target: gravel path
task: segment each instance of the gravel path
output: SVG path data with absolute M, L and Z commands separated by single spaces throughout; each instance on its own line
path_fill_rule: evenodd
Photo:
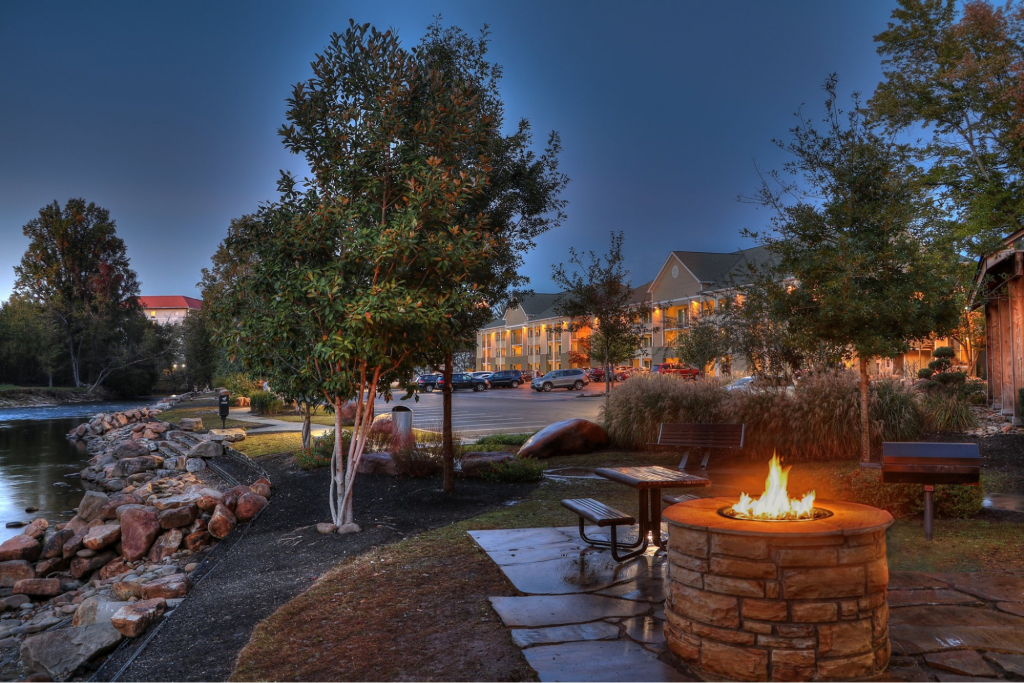
M 314 582 L 323 573 L 343 559 L 426 530 L 478 515 L 528 493 L 532 485 L 505 485 L 466 480 L 457 482 L 456 493 L 449 497 L 440 491 L 440 480 L 360 475 L 356 483 L 355 496 L 356 519 L 365 531 L 345 536 L 317 534 L 315 524 L 329 519 L 327 496 L 329 475 L 325 469 L 307 473 L 290 464 L 287 454 L 259 459 L 275 485 L 271 504 L 253 523 L 241 527 L 218 546 L 195 578 L 200 579 L 188 598 L 165 621 L 148 644 L 117 680 L 131 681 L 225 681 L 257 623 Z M 146 637 L 112 655 L 96 673 L 93 680 L 112 681 Z

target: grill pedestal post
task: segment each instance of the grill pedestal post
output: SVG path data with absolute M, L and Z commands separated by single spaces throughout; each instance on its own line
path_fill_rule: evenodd
M 934 507 L 933 498 L 934 486 L 930 485 L 924 485 L 924 531 L 926 541 L 933 541 L 934 515 Z

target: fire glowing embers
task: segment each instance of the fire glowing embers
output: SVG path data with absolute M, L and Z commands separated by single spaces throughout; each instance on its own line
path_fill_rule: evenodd
M 801 498 L 790 498 L 787 490 L 788 476 L 791 466 L 782 467 L 780 458 L 775 453 L 769 464 L 769 474 L 765 482 L 765 490 L 760 498 L 753 498 L 746 493 L 742 493 L 739 502 L 729 508 L 722 509 L 722 513 L 726 516 L 737 519 L 778 520 L 808 520 L 828 516 L 827 511 L 814 508 L 815 492 L 811 490 Z

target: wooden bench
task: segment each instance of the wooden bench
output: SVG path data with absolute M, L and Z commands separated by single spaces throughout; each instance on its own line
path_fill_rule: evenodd
M 706 470 L 711 449 L 738 449 L 743 447 L 745 424 L 719 424 L 661 423 L 659 427 L 658 440 L 650 445 L 665 446 L 686 449 L 678 468 L 685 469 L 690 449 L 704 449 L 704 454 L 700 468 Z
M 617 537 L 617 527 L 621 525 L 632 526 L 636 524 L 636 519 L 629 515 L 591 498 L 565 499 L 561 501 L 562 506 L 577 514 L 579 519 L 579 532 L 582 539 L 592 546 L 610 548 L 612 556 L 617 562 L 624 561 L 640 554 L 645 551 L 647 546 L 646 537 L 638 538 L 636 542 L 631 544 L 619 543 Z M 610 527 L 610 542 L 588 538 L 585 533 L 585 520 L 599 527 Z M 639 548 L 639 550 L 620 556 L 618 551 L 620 547 L 627 548 Z
M 924 530 L 926 540 L 932 540 L 934 521 L 933 494 L 935 485 L 948 485 L 953 484 L 976 485 L 980 480 L 981 457 L 977 443 L 885 442 L 882 449 L 882 482 L 887 483 L 916 483 L 924 485 Z

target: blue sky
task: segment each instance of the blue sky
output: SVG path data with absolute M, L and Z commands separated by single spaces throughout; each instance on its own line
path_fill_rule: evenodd
M 565 259 L 569 246 L 604 251 L 610 230 L 625 230 L 628 262 L 635 285 L 653 276 L 670 249 L 725 251 L 751 246 L 739 231 L 765 227 L 769 214 L 736 198 L 757 189 L 756 165 L 778 168 L 786 159 L 770 140 L 786 135 L 798 106 L 817 117 L 824 97 L 820 87 L 829 72 L 839 72 L 841 92 L 870 94 L 882 75 L 872 36 L 884 29 L 895 2 L 879 0 L 759 2 L 352 2 L 305 0 L 301 2 L 3 2 L 0 11 L 0 300 L 10 295 L 16 265 L 28 244 L 20 229 L 47 203 L 80 196 L 111 210 L 145 294 L 197 294 L 195 285 L 231 220 L 273 197 L 279 168 L 302 172 L 302 160 L 285 152 L 277 136 L 291 84 L 308 77 L 310 60 L 349 19 L 395 29 L 406 44 L 417 43 L 434 16 L 473 32 L 487 22 L 492 30 L 491 57 L 505 68 L 503 91 L 509 121 L 530 118 L 539 146 L 550 130 L 559 130 L 563 140 L 562 170 L 569 175 L 567 222 L 541 238 L 524 271 L 537 291 L 551 290 L 550 265 Z

